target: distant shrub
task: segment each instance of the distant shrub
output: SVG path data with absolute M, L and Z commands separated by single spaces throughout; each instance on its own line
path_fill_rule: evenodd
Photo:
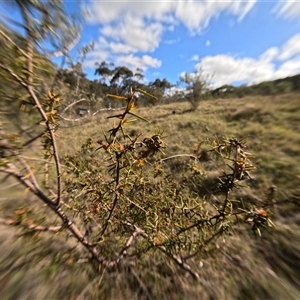
M 284 93 L 288 93 L 292 91 L 293 87 L 292 83 L 290 82 L 281 82 L 276 85 L 276 92 L 280 94 Z
M 195 74 L 184 73 L 180 78 L 181 83 L 185 84 L 187 92 L 188 92 L 185 96 L 186 100 L 191 104 L 191 109 L 195 111 L 198 107 L 200 103 L 200 101 L 204 99 L 207 95 L 207 84 L 206 80 L 201 73 Z

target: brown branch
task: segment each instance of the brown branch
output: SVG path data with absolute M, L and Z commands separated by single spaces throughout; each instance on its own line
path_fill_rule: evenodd
M 24 167 L 27 173 L 26 177 L 30 176 L 33 184 L 37 189 L 40 189 L 37 181 L 35 175 L 34 177 L 33 171 L 29 165 L 27 163 L 24 158 L 18 155 L 17 156 L 17 157 L 19 161 Z
M 60 118 L 61 118 L 66 121 L 73 122 L 77 122 L 81 120 L 83 120 L 87 118 L 90 118 L 98 114 L 99 112 L 104 111 L 113 111 L 122 110 L 127 107 L 122 107 L 120 108 L 114 108 L 116 109 L 110 108 L 105 108 L 97 110 L 97 111 L 90 115 L 84 116 L 86 117 L 74 118 L 67 118 L 63 116 L 61 115 L 63 114 L 58 114 Z M 65 111 L 61 112 L 64 113 L 64 112 Z
M 62 228 L 62 226 L 45 226 L 34 224 L 25 224 L 18 221 L 12 219 L 8 219 L 0 218 L 0 224 L 3 225 L 21 226 L 28 229 L 35 231 L 44 231 L 55 232 L 55 233 L 61 230 Z
M 41 115 L 45 121 L 46 123 L 47 128 L 51 138 L 53 151 L 53 155 L 55 162 L 56 167 L 57 187 L 57 195 L 56 204 L 58 205 L 60 204 L 61 196 L 61 187 L 62 183 L 61 182 L 61 166 L 59 157 L 58 152 L 58 148 L 56 142 L 54 126 L 48 121 L 48 118 L 39 101 L 36 95 L 33 90 L 32 86 L 28 85 L 27 88 L 31 96 L 35 102 L 38 109 Z
M 65 213 L 60 206 L 55 203 L 36 186 L 27 178 L 21 174 L 15 166 L 11 162 L 5 166 L 0 167 L 0 171 L 13 176 L 15 178 L 22 184 L 26 187 L 48 206 L 63 222 L 63 227 L 69 230 L 76 239 L 80 243 L 86 248 L 96 262 L 105 266 L 110 264 L 105 258 L 100 255 L 96 248 L 96 245 L 90 243 L 73 222 Z
M 159 160 L 161 161 L 161 162 L 166 160 L 178 157 L 185 157 L 194 158 L 196 160 L 200 159 L 195 155 L 191 154 L 176 154 L 178 155 L 173 155 Z
M 194 279 L 199 280 L 200 280 L 200 277 L 198 273 L 192 270 L 190 266 L 186 263 L 179 257 L 169 252 L 164 246 L 160 245 L 155 245 L 155 247 L 162 251 L 162 252 L 170 258 L 179 266 L 190 274 Z M 150 242 L 153 243 L 151 240 L 151 239 L 148 234 L 144 233 L 146 232 L 130 222 L 126 221 L 122 221 L 122 223 L 132 228 L 136 231 L 142 236 Z
M 24 143 L 23 143 L 22 147 L 25 147 L 32 143 L 44 135 L 45 132 L 41 132 L 41 133 L 34 137 Z
M 32 181 L 30 181 L 27 177 L 20 173 L 18 169 L 11 163 L 10 163 L 5 166 L 1 166 L 0 168 L 0 172 L 3 172 L 7 174 L 11 175 L 15 178 L 22 184 L 28 188 L 39 198 L 49 206 L 52 207 L 56 204 L 48 198 L 39 187 L 34 185 Z
M 237 168 L 238 158 L 240 151 L 240 147 L 239 145 L 235 145 L 235 153 L 233 161 L 233 173 L 227 177 L 231 178 L 230 179 L 230 184 L 227 188 L 225 193 L 225 197 L 222 209 L 221 211 L 223 215 L 227 212 L 226 211 L 227 206 L 229 203 L 230 202 L 229 197 L 230 190 L 233 188 L 235 179 L 236 179 L 237 173 Z
M 108 226 L 110 220 L 113 214 L 119 199 L 118 191 L 120 176 L 120 158 L 121 158 L 120 154 L 116 153 L 116 179 L 115 190 L 116 188 L 115 194 L 114 201 L 111 209 L 103 227 L 100 234 L 99 235 L 98 241 L 101 239 L 105 232 Z
M 17 50 L 23 55 L 27 58 L 28 58 L 28 57 L 27 53 L 26 53 L 8 36 L 0 29 L 0 34 L 7 40 L 16 47 Z
M 166 250 L 167 249 L 163 246 L 158 246 L 159 249 L 165 254 L 169 257 L 179 266 L 190 274 L 194 279 L 199 280 L 200 278 L 199 274 L 191 269 L 190 265 L 186 263 L 179 257 L 173 254 Z
M 11 75 L 15 80 L 19 82 L 19 84 L 23 86 L 23 87 L 27 89 L 28 86 L 27 85 L 22 79 L 9 68 L 0 63 L 0 67 Z
M 58 153 L 58 148 L 56 143 L 55 132 L 54 134 L 55 129 L 53 125 L 49 121 L 47 116 L 41 104 L 34 91 L 33 86 L 33 51 L 34 33 L 30 23 L 30 19 L 28 13 L 24 4 L 22 0 L 16 0 L 21 10 L 21 13 L 24 19 L 27 36 L 27 48 L 28 54 L 27 61 L 27 78 L 28 82 L 25 87 L 34 101 L 37 108 L 44 121 L 46 122 L 47 129 L 50 135 L 52 143 L 53 152 L 53 156 L 56 164 L 57 190 L 57 195 L 56 204 L 59 205 L 61 197 L 61 172 L 60 161 Z
M 131 246 L 134 241 L 135 238 L 139 235 L 143 233 L 143 231 L 141 229 L 137 228 L 135 228 L 134 232 L 132 234 L 128 239 L 126 243 L 120 252 L 116 260 L 117 265 L 127 254 L 127 251 Z

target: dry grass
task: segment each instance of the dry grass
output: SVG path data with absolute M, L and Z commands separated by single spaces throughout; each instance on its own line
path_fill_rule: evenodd
M 191 153 L 196 144 L 205 138 L 220 138 L 227 136 L 247 137 L 249 147 L 256 157 L 255 163 L 259 165 L 255 175 L 258 181 L 262 181 L 262 187 L 266 188 L 274 183 L 280 189 L 290 189 L 300 183 L 297 177 L 300 173 L 300 166 L 296 163 L 300 156 L 300 118 L 299 113 L 300 105 L 297 94 L 290 94 L 282 96 L 251 97 L 232 99 L 221 99 L 202 102 L 197 111 L 189 111 L 189 103 L 170 104 L 138 109 L 138 114 L 152 121 L 146 124 L 139 120 L 127 128 L 127 132 L 131 134 L 142 132 L 144 136 L 154 132 L 156 128 L 163 130 L 168 147 L 165 154 L 170 155 L 182 153 Z M 110 128 L 114 121 L 106 118 L 113 113 L 106 112 L 87 120 L 81 125 L 63 124 L 71 128 L 64 128 L 60 133 L 59 142 L 61 146 L 61 153 L 72 152 L 80 147 L 81 143 L 90 137 L 96 140 L 103 137 L 102 131 Z
M 189 111 L 189 103 L 183 103 L 163 105 L 138 109 L 138 114 L 152 121 L 146 124 L 139 120 L 127 128 L 127 132 L 131 134 L 142 132 L 145 136 L 158 128 L 164 131 L 165 140 L 167 144 L 166 155 L 173 155 L 183 153 L 193 153 L 193 148 L 206 138 L 241 137 L 247 136 L 249 151 L 257 156 L 253 161 L 257 168 L 250 183 L 250 188 L 237 193 L 236 196 L 250 203 L 258 202 L 262 204 L 267 200 L 269 188 L 275 185 L 277 190 L 276 199 L 278 206 L 273 208 L 276 228 L 271 231 L 264 231 L 261 239 L 253 237 L 251 233 L 244 228 L 237 228 L 232 235 L 217 244 L 212 256 L 211 251 L 205 252 L 200 260 L 195 262 L 195 267 L 199 269 L 203 285 L 198 285 L 186 278 L 178 276 L 171 282 L 165 272 L 178 272 L 175 267 L 162 264 L 162 269 L 155 272 L 137 273 L 127 270 L 121 270 L 119 275 L 106 274 L 102 279 L 101 284 L 104 299 L 144 299 L 141 295 L 132 293 L 137 285 L 145 287 L 144 296 L 148 293 L 152 298 L 173 299 L 264 299 L 300 299 L 300 243 L 299 226 L 300 200 L 299 196 L 300 170 L 300 103 L 298 94 L 288 94 L 283 96 L 257 97 L 250 97 L 235 99 L 221 99 L 202 102 L 196 111 Z M 88 285 L 88 274 L 65 266 L 57 270 L 58 278 L 52 271 L 48 274 L 49 264 L 37 265 L 29 271 L 23 269 L 8 277 L 4 262 L 12 261 L 21 254 L 21 244 L 12 238 L 14 230 L 2 231 L 0 238 L 3 243 L 1 254 L 0 299 L 64 298 L 73 299 Z M 114 113 L 106 112 L 76 124 L 64 123 L 59 133 L 59 143 L 61 155 L 74 152 L 89 137 L 96 141 L 103 137 L 102 131 L 108 130 L 114 122 L 106 117 Z M 202 156 L 201 165 L 206 174 L 202 179 L 208 189 L 216 182 L 218 165 L 208 157 Z M 6 188 L 1 183 L 1 208 L 8 207 L 13 210 L 21 204 L 24 197 L 10 205 L 10 201 L 19 197 L 21 192 Z M 182 161 L 188 158 L 176 158 L 166 162 L 174 173 L 185 165 Z M 92 299 L 93 291 L 89 287 L 81 299 Z M 141 262 L 151 268 L 151 257 Z M 52 289 L 53 285 L 48 279 L 55 280 L 56 291 Z M 198 192 L 202 197 L 207 191 L 199 189 Z M 147 284 L 153 288 L 147 291 Z M 25 247 L 31 248 L 30 243 Z

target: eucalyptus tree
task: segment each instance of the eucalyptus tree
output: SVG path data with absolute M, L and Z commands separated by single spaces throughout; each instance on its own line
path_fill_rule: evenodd
M 143 73 L 143 69 L 141 68 L 136 68 L 136 72 L 134 73 L 134 77 L 135 77 L 137 82 L 138 82 L 144 79 L 144 77 L 145 77 Z
M 111 76 L 113 72 L 114 71 L 110 68 L 114 66 L 114 64 L 112 63 L 108 63 L 104 61 L 103 61 L 99 64 L 100 63 L 96 63 L 96 67 L 97 67 L 95 70 L 94 75 L 99 75 L 100 79 L 100 82 L 104 83 L 107 81 L 109 81 L 109 79 Z

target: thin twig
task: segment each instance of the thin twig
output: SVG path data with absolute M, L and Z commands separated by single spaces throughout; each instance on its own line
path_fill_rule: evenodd
M 51 138 L 53 151 L 53 156 L 56 164 L 57 190 L 57 195 L 56 204 L 59 205 L 61 197 L 61 172 L 60 161 L 58 153 L 58 148 L 56 143 L 55 132 L 54 134 L 55 129 L 53 125 L 49 122 L 48 117 L 45 112 L 42 106 L 33 89 L 33 47 L 34 35 L 26 8 L 23 2 L 19 0 L 16 0 L 21 10 L 21 13 L 24 19 L 26 27 L 27 37 L 27 50 L 28 54 L 27 63 L 27 76 L 28 84 L 26 84 L 26 88 L 34 101 L 37 108 L 40 114 L 46 123 L 47 128 Z
M 198 273 L 192 270 L 190 266 L 186 263 L 179 257 L 175 255 L 168 251 L 165 247 L 161 245 L 157 245 L 156 248 L 157 248 L 163 252 L 163 253 L 169 257 L 179 266 L 186 271 L 195 279 L 200 279 L 200 277 Z M 149 241 L 150 242 L 152 242 L 149 236 L 145 233 L 146 232 L 130 222 L 126 221 L 122 221 L 122 223 L 135 229 L 136 230 L 138 230 L 139 234 Z
M 68 229 L 77 240 L 80 243 L 88 250 L 94 260 L 100 264 L 109 265 L 109 263 L 104 257 L 100 255 L 96 248 L 96 245 L 90 243 L 73 222 L 65 213 L 60 206 L 52 202 L 48 196 L 46 195 L 27 178 L 21 174 L 15 166 L 11 162 L 5 166 L 0 167 L 0 171 L 11 175 L 17 179 L 21 183 L 25 186 L 48 206 L 62 221 L 65 228 Z
M 7 40 L 16 47 L 19 52 L 27 58 L 28 58 L 28 57 L 27 53 L 20 48 L 15 42 L 0 29 L 0 34 Z
M 55 204 L 48 197 L 38 186 L 34 185 L 32 181 L 27 178 L 27 177 L 20 173 L 16 166 L 11 163 L 10 163 L 5 166 L 1 166 L 0 168 L 0 172 L 3 172 L 7 174 L 11 175 L 15 178 L 22 184 L 28 188 L 39 198 L 44 202 L 52 208 Z
M 27 163 L 24 158 L 18 155 L 17 156 L 17 157 L 19 161 L 24 167 L 25 168 L 27 173 L 26 177 L 30 176 L 33 184 L 37 189 L 40 189 L 37 181 L 35 175 L 34 177 L 33 171 L 29 165 Z
M 21 226 L 25 228 L 29 229 L 33 231 L 44 231 L 55 232 L 55 233 L 61 230 L 62 228 L 62 226 L 45 226 L 34 224 L 25 224 L 18 221 L 12 219 L 8 219 L 0 218 L 0 224 L 3 225 Z
M 54 162 L 50 162 L 49 160 L 39 158 L 26 156 L 22 155 L 19 156 L 23 158 L 24 158 L 24 159 L 36 161 L 44 162 L 54 165 L 56 164 Z M 69 168 L 65 165 L 61 164 L 61 167 L 65 168 Z
M 194 158 L 195 160 L 199 159 L 198 157 L 192 154 L 180 154 L 176 155 L 173 155 L 159 160 L 162 161 L 163 161 L 178 157 L 185 157 Z
M 0 67 L 7 72 L 19 83 L 25 88 L 27 89 L 28 86 L 27 85 L 20 77 L 9 68 L 0 63 Z
M 110 220 L 113 214 L 116 207 L 117 203 L 119 199 L 119 196 L 117 192 L 119 186 L 120 176 L 120 154 L 116 153 L 116 177 L 115 181 L 116 181 L 115 187 L 116 191 L 113 204 L 109 214 L 101 232 L 99 236 L 98 240 L 100 240 L 104 234 L 108 226 Z
M 43 132 L 34 137 L 24 143 L 23 143 L 22 147 L 25 147 L 37 140 L 39 138 L 43 136 L 45 132 Z
M 125 245 L 120 252 L 116 260 L 117 265 L 127 254 L 127 251 L 134 241 L 134 240 L 138 235 L 143 233 L 143 231 L 141 229 L 137 228 L 135 228 L 134 232 L 132 234 L 128 239 Z

